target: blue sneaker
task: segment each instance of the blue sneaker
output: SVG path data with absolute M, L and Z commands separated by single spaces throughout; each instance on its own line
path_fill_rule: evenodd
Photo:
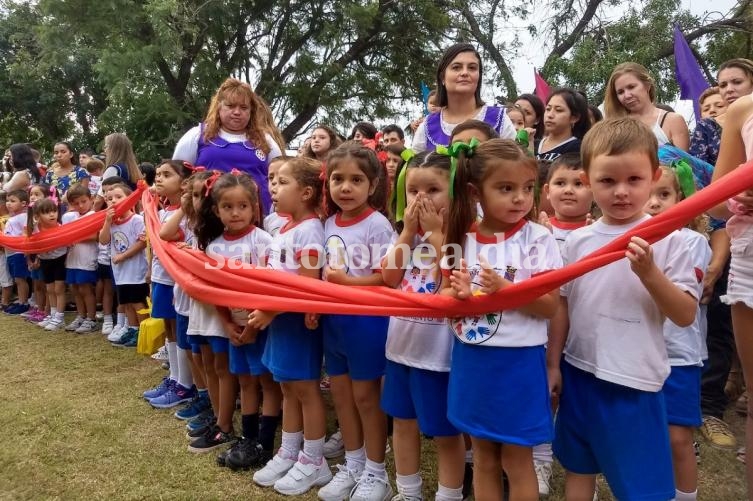
M 138 330 L 134 328 L 129 328 L 125 334 L 123 334 L 119 341 L 111 343 L 112 346 L 126 348 L 136 348 L 138 341 Z
M 200 430 L 205 429 L 212 425 L 215 421 L 215 416 L 212 409 L 209 408 L 198 416 L 192 419 L 187 422 L 186 427 L 189 433 L 194 433 Z
M 162 395 L 168 391 L 175 383 L 170 379 L 168 377 L 164 377 L 161 383 L 153 388 L 145 391 L 143 394 L 143 399 L 150 400 L 156 398 Z
M 155 408 L 160 409 L 170 408 L 185 402 L 190 402 L 196 394 L 196 391 L 192 388 L 186 388 L 176 383 L 166 392 L 160 396 L 149 400 L 150 405 Z
M 183 420 L 190 420 L 200 415 L 202 412 L 211 407 L 211 404 L 209 400 L 208 394 L 205 390 L 204 392 L 197 392 L 196 396 L 182 408 L 175 412 L 175 418 Z
M 18 303 L 16 304 L 11 306 L 5 313 L 12 315 L 18 315 L 24 313 L 25 313 L 30 309 L 30 305 L 28 304 L 22 304 Z

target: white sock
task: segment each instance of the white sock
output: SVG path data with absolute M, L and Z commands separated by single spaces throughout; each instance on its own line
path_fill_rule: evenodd
M 126 314 L 124 313 L 118 312 L 117 315 L 117 326 L 121 327 L 125 327 L 126 325 Z
M 363 471 L 365 467 L 366 459 L 366 454 L 365 449 L 366 448 L 362 447 L 356 450 L 350 451 L 345 450 L 345 463 L 348 470 L 355 473 L 359 473 Z
M 304 439 L 303 444 L 303 452 L 312 462 L 316 464 L 320 464 L 323 457 L 323 449 L 325 441 L 325 437 L 324 436 L 319 439 L 313 440 L 308 440 Z
M 676 490 L 676 492 L 675 501 L 696 501 L 697 497 L 697 490 L 689 493 Z
M 465 463 L 473 464 L 473 452 L 472 447 L 471 449 L 467 449 L 465 453 Z
M 178 381 L 179 375 L 179 370 L 177 358 L 177 350 L 178 350 L 176 342 L 167 342 L 168 362 L 170 367 L 169 370 L 169 378 L 174 381 Z
M 280 454 L 283 458 L 296 461 L 301 448 L 301 444 L 303 437 L 303 432 L 301 431 L 291 433 L 282 431 L 282 438 L 280 450 Z
M 422 479 L 419 473 L 417 473 L 410 475 L 404 475 L 396 474 L 396 484 L 398 493 L 403 495 L 405 497 L 413 497 L 420 498 L 422 495 Z
M 50 316 L 53 317 L 57 314 L 57 309 L 53 307 L 51 307 L 50 310 Z
M 384 462 L 380 463 L 373 462 L 367 458 L 365 463 L 365 467 L 364 472 L 371 474 L 376 477 L 382 479 L 386 480 L 387 476 Z
M 462 486 L 458 488 L 449 488 L 442 485 L 438 483 L 438 489 L 435 496 L 435 501 L 463 501 Z
M 177 348 L 176 353 L 177 365 L 177 382 L 182 386 L 186 388 L 191 388 L 193 385 L 193 380 L 191 370 L 191 366 L 189 358 L 191 351 Z
M 551 463 L 553 462 L 552 443 L 543 443 L 533 447 L 533 460 L 537 462 Z
M 106 324 L 112 324 L 113 322 L 112 316 L 110 315 L 104 315 L 103 318 L 103 323 Z
M 128 329 L 134 329 L 137 333 L 139 330 L 139 325 L 135 325 L 137 326 L 128 326 Z
M 57 320 L 63 321 L 64 319 L 64 314 L 61 312 L 57 312 L 54 314 L 54 318 Z

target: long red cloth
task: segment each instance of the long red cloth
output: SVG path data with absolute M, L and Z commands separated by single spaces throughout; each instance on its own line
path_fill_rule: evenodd
M 102 228 L 106 215 L 106 211 L 100 211 L 90 216 L 81 218 L 68 224 L 28 236 L 7 236 L 0 234 L 0 246 L 9 248 L 19 252 L 34 254 L 45 252 L 61 247 L 65 247 L 90 238 Z M 134 192 L 115 206 L 116 217 L 120 217 L 127 211 L 135 206 L 141 198 L 141 194 L 148 186 L 141 180 Z
M 361 287 L 343 286 L 292 274 L 265 269 L 230 269 L 227 263 L 220 269 L 213 269 L 217 262 L 198 251 L 178 248 L 175 244 L 152 238 L 152 245 L 162 264 L 176 281 L 190 296 L 207 303 L 230 307 L 276 311 L 374 315 L 393 315 L 435 317 L 450 317 L 479 315 L 494 311 L 518 308 L 573 279 L 624 257 L 631 236 L 638 236 L 652 243 L 662 239 L 671 232 L 684 226 L 697 215 L 753 186 L 753 160 L 663 213 L 645 222 L 579 261 L 510 286 L 491 295 L 477 296 L 462 301 L 446 296 L 404 292 L 384 287 Z M 142 197 L 147 225 L 151 235 L 158 235 L 157 201 L 153 194 L 145 192 Z

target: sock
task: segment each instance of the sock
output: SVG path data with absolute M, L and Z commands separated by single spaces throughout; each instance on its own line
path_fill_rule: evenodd
M 57 320 L 59 320 L 62 322 L 64 319 L 64 314 L 61 312 L 57 312 L 54 314 L 54 318 Z
M 442 485 L 438 483 L 438 489 L 435 496 L 435 501 L 463 501 L 462 487 L 456 488 L 449 488 Z
M 465 453 L 465 463 L 473 464 L 473 451 L 472 449 L 468 449 Z
M 387 476 L 384 462 L 378 463 L 372 461 L 367 458 L 366 457 L 364 473 L 372 474 L 375 477 L 386 480 Z
M 241 414 L 242 436 L 247 439 L 255 439 L 258 437 L 259 429 L 259 416 L 258 412 L 253 414 Z
M 304 440 L 303 451 L 304 455 L 315 464 L 321 464 L 323 457 L 323 449 L 325 441 L 325 437 L 324 436 L 319 439 L 313 440 Z
M 117 315 L 117 326 L 122 328 L 126 326 L 126 314 L 124 313 L 118 312 Z
M 697 497 L 697 490 L 689 493 L 676 490 L 676 492 L 675 501 L 696 501 Z
M 286 459 L 296 461 L 301 448 L 301 442 L 303 438 L 303 432 L 301 431 L 291 433 L 282 431 L 282 441 L 279 454 Z
M 361 447 L 362 448 L 352 451 L 345 451 L 345 463 L 348 470 L 355 473 L 359 473 L 364 470 L 366 461 L 366 457 L 365 448 Z
M 173 342 L 167 342 L 166 344 L 167 348 L 169 368 L 169 378 L 174 381 L 178 381 L 179 375 L 179 368 L 177 360 L 177 343 Z
M 178 347 L 176 343 L 172 343 L 176 345 L 177 382 L 181 385 L 187 388 L 191 388 L 193 385 L 193 381 L 189 356 L 190 350 L 185 350 Z
M 396 474 L 397 492 L 407 498 L 415 497 L 416 498 L 421 498 L 422 494 L 422 479 L 419 473 L 417 473 L 410 475 L 404 475 Z
M 52 307 L 50 309 L 50 316 L 54 317 L 57 313 L 57 309 Z
M 104 315 L 103 318 L 103 323 L 106 324 L 110 323 L 111 324 L 113 323 L 113 319 L 111 315 Z
M 553 462 L 552 443 L 543 443 L 533 447 L 533 460 L 536 462 L 549 463 Z
M 135 326 L 128 326 L 129 331 L 131 329 L 132 329 L 136 331 L 138 334 L 139 328 L 139 326 L 137 325 Z
M 280 416 L 270 416 L 262 415 L 260 419 L 260 424 L 258 438 L 259 443 L 265 451 L 271 451 L 274 447 L 274 441 L 277 428 L 280 421 Z

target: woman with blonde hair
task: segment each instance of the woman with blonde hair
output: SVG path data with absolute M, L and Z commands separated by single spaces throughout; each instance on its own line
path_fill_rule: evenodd
M 655 105 L 656 95 L 656 86 L 654 80 L 645 67 L 637 63 L 627 62 L 616 66 L 611 75 L 608 82 L 604 105 L 606 118 L 616 118 L 630 115 L 638 119 L 650 128 L 656 137 L 659 145 L 670 144 L 687 151 L 689 146 L 689 131 L 684 119 L 679 114 L 662 110 Z
M 252 90 L 248 84 L 233 78 L 227 78 L 219 88 L 211 102 L 204 121 L 186 132 L 177 144 L 172 159 L 190 162 L 211 169 L 227 172 L 236 169 L 248 174 L 253 178 L 260 190 L 262 205 L 265 211 L 271 207 L 271 199 L 267 185 L 268 164 L 270 160 L 282 155 L 284 140 L 274 123 L 271 111 L 266 102 Z
M 104 180 L 114 176 L 118 176 L 125 180 L 131 189 L 135 189 L 137 181 L 143 178 L 134 153 L 130 139 L 123 133 L 112 133 L 105 137 L 104 147 L 105 161 L 107 167 L 103 174 L 102 179 Z

